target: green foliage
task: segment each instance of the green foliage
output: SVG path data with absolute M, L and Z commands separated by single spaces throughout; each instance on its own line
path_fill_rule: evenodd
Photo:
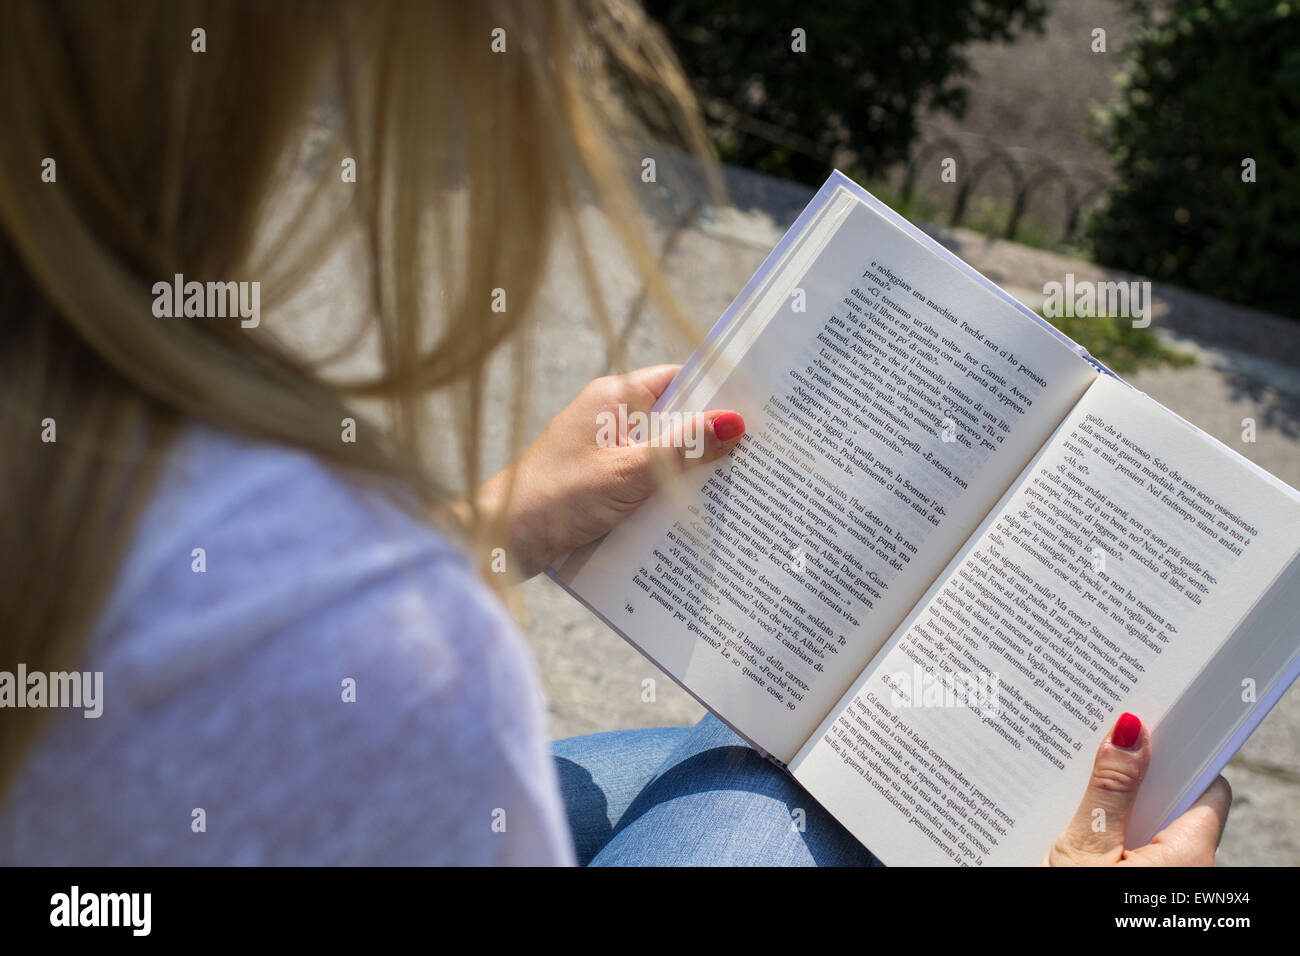
M 1102 136 L 1120 180 L 1090 226 L 1094 257 L 1102 263 L 1203 291 L 1216 296 L 1300 319 L 1300 299 L 1294 292 L 1292 270 L 1300 256 L 1300 4 L 1274 0 L 1171 0 L 1152 9 L 1130 1 L 1138 26 L 1119 107 L 1104 115 Z M 1243 182 L 1244 159 L 1255 159 L 1257 182 Z
M 815 185 L 824 179 L 831 161 L 846 162 L 871 177 L 904 159 L 917 133 L 916 116 L 926 106 L 961 116 L 968 94 L 960 81 L 970 70 L 961 47 L 973 41 L 1011 41 L 1021 29 L 1041 29 L 1046 0 L 891 0 L 873 3 L 816 1 L 755 3 L 751 0 L 645 0 L 646 10 L 664 26 L 702 102 L 724 107 L 711 126 L 722 160 Z M 804 30 L 806 52 L 794 52 L 792 31 Z
M 939 223 L 949 221 L 952 203 L 939 203 L 930 195 L 917 191 L 905 198 L 900 189 L 891 184 L 887 178 L 870 179 L 851 168 L 845 172 L 861 182 L 873 195 L 910 221 L 917 223 Z M 1005 227 L 1014 206 L 1011 201 L 987 196 L 974 199 L 960 225 L 966 229 L 999 239 L 1005 239 Z M 1082 256 L 1086 251 L 1059 239 L 1055 230 L 1032 215 L 1022 215 L 1011 241 L 1036 248 L 1047 249 L 1070 255 Z
M 1073 316 L 1050 317 L 1046 320 L 1087 349 L 1091 354 L 1117 373 L 1129 373 L 1145 367 L 1182 367 L 1195 364 L 1195 356 L 1169 348 L 1148 328 L 1133 328 L 1131 318 L 1104 315 L 1091 317 Z

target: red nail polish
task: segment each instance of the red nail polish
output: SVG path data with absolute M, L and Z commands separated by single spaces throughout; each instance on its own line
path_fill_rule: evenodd
M 713 421 L 712 426 L 715 435 L 721 442 L 726 442 L 743 434 L 745 430 L 745 424 L 742 416 L 733 412 L 727 412 L 717 416 Z
M 1126 749 L 1132 747 L 1137 741 L 1140 735 L 1142 725 L 1140 719 L 1133 714 L 1126 712 L 1118 719 L 1112 733 L 1112 741 L 1115 746 Z

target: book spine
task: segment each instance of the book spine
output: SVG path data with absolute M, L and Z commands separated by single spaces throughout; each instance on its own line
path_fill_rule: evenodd
M 842 183 L 833 174 L 821 187 L 725 310 L 653 406 L 654 410 L 662 410 L 683 386 L 692 382 L 700 362 L 710 354 L 710 349 L 732 324 L 736 315 L 750 300 L 790 249 L 801 237 Z M 838 174 L 846 182 L 852 181 Z

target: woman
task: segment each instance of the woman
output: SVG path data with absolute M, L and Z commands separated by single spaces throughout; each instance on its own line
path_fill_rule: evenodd
M 13 3 L 0 39 L 0 336 L 0 477 L 7 492 L 0 574 L 0 668 L 103 675 L 102 717 L 36 708 L 0 712 L 1 858 L 20 863 L 549 863 L 583 862 L 872 862 L 834 821 L 810 809 L 806 833 L 791 829 L 787 801 L 811 801 L 719 724 L 581 739 L 557 745 L 567 809 L 544 738 L 544 710 L 534 671 L 513 623 L 473 565 L 498 545 L 525 574 L 611 528 L 683 462 L 671 448 L 597 447 L 591 424 L 600 408 L 648 409 L 675 372 L 669 365 L 593 382 L 503 474 L 478 487 L 487 357 L 523 334 L 555 229 L 568 228 L 599 317 L 604 315 L 576 213 L 581 195 L 598 203 L 662 309 L 680 319 L 637 229 L 617 143 L 645 126 L 702 150 L 699 117 L 670 52 L 636 7 L 619 0 L 546 3 Z M 1104 743 L 1078 819 L 1050 852 L 1048 863 L 1210 862 L 1229 803 L 1222 781 L 1150 847 L 1124 852 L 1121 826 L 1093 835 L 1088 808 L 1102 806 L 1122 822 L 1149 756 L 1149 737 L 1129 720 Z M 332 299 L 348 369 L 306 357 L 283 318 L 300 289 L 341 271 L 366 296 L 354 315 Z M 436 481 L 420 450 L 446 448 L 453 435 L 430 429 L 429 394 L 450 399 L 467 497 Z M 702 413 L 709 461 L 734 448 L 744 424 L 723 408 Z M 353 402 L 379 402 L 386 428 L 357 419 Z M 528 349 L 514 349 L 518 409 Z M 163 302 L 174 279 L 186 301 Z M 322 118 L 314 104 L 342 105 Z

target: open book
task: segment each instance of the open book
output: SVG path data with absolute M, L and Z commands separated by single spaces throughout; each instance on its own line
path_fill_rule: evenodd
M 885 864 L 1036 864 L 1071 818 L 1085 789 L 1097 746 L 1122 711 L 1134 712 L 1152 729 L 1154 754 L 1127 836 L 1139 846 L 1198 797 L 1300 671 L 1300 494 L 1122 381 L 1061 333 L 839 173 L 834 173 L 732 304 L 656 406 L 662 412 L 731 408 L 744 415 L 748 432 L 730 456 L 656 495 L 605 538 L 560 560 L 548 573 L 723 720 L 792 775 Z

